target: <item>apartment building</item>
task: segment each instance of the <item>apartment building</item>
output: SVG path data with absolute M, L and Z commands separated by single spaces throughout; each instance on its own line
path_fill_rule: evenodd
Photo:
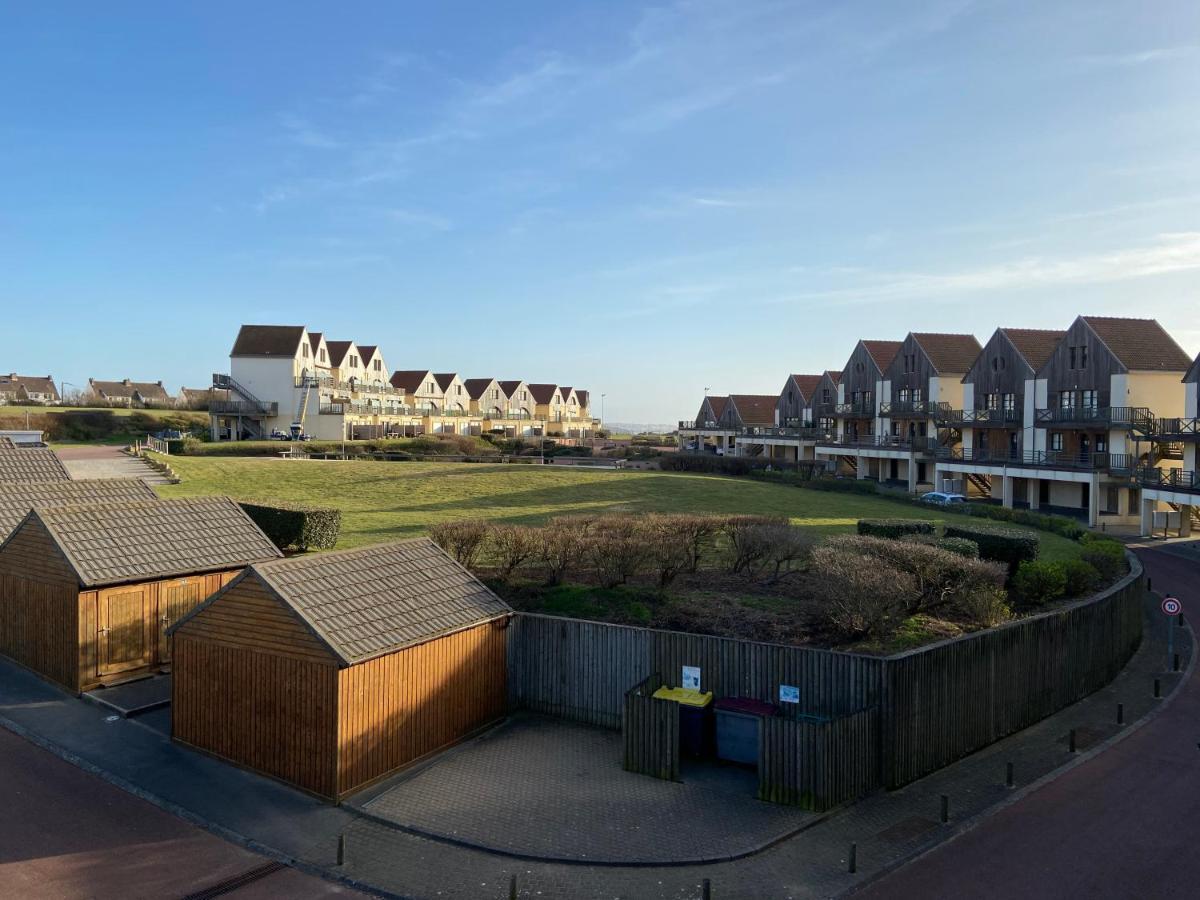
M 1159 462 L 1142 470 L 1138 481 L 1141 488 L 1139 522 L 1142 535 L 1173 533 L 1188 537 L 1195 526 L 1200 526 L 1200 356 L 1196 356 L 1183 377 L 1184 411 L 1182 416 L 1160 418 L 1157 424 L 1155 456 Z
M 462 379 L 457 373 L 436 373 L 430 370 L 390 370 L 379 345 L 332 339 L 302 326 L 242 325 L 230 354 L 230 374 L 214 374 L 214 390 L 228 392 L 213 399 L 210 410 L 213 438 L 234 440 L 296 433 L 327 440 L 359 439 L 430 434 L 546 436 L 548 422 L 537 417 L 535 402 L 525 381 L 501 382 L 491 379 Z M 590 418 L 585 391 L 571 390 L 572 401 L 559 410 L 563 427 L 555 430 L 560 440 L 590 439 L 599 424 Z M 559 387 L 551 384 L 548 396 L 562 397 Z

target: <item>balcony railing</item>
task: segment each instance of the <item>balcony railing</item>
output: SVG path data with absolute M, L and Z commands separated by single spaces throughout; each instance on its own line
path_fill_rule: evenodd
M 935 419 L 939 425 L 956 426 L 989 427 L 1012 427 L 1019 426 L 1023 420 L 1022 410 L 998 408 L 997 409 L 969 409 L 965 410 L 947 409 L 935 413 Z
M 1200 418 L 1167 418 L 1158 420 L 1156 437 L 1160 440 L 1177 442 L 1184 441 L 1190 442 L 1200 440 Z
M 858 437 L 845 436 L 841 438 L 833 437 L 821 437 L 817 439 L 818 446 L 847 447 L 845 448 L 907 450 L 921 453 L 934 452 L 940 447 L 937 438 L 929 436 L 910 437 L 897 435 L 867 435 Z
M 329 376 L 316 376 L 310 375 L 307 380 L 308 386 L 315 386 L 325 390 L 351 394 L 374 394 L 395 395 L 401 393 L 389 383 L 383 382 L 377 384 L 373 382 L 359 381 L 352 382 L 338 381 Z M 296 377 L 293 385 L 297 388 L 305 387 L 306 380 L 302 377 Z
M 1153 488 L 1158 487 L 1173 490 L 1193 492 L 1200 492 L 1200 472 L 1188 470 L 1172 469 L 1145 468 L 1138 471 L 1139 481 L 1143 486 Z
M 880 416 L 936 416 L 941 413 L 950 411 L 951 407 L 948 402 L 924 400 L 920 401 L 888 401 L 880 404 Z
M 742 434 L 749 436 L 792 438 L 814 440 L 827 436 L 829 432 L 815 427 L 805 426 L 758 426 L 743 429 Z
M 1138 468 L 1138 457 L 1131 454 L 1102 451 L 1015 451 L 1007 449 L 967 448 L 944 448 L 937 449 L 936 457 L 941 460 L 997 465 L 1057 469 L 1105 471 L 1117 474 L 1131 474 Z
M 273 417 L 278 415 L 278 403 L 272 402 L 221 400 L 211 400 L 209 407 L 210 413 Z
M 874 403 L 856 403 L 852 402 L 835 404 L 828 410 L 822 410 L 823 414 L 841 418 L 871 418 L 875 416 L 876 412 Z
M 1036 409 L 1036 424 L 1042 427 L 1053 426 L 1101 426 L 1107 428 L 1129 428 L 1152 434 L 1156 429 L 1156 423 L 1152 411 L 1145 407 L 1105 407 L 1074 406 Z

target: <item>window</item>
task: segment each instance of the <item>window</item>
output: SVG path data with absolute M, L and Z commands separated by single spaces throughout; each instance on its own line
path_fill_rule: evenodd
M 829 389 L 823 389 L 822 394 L 822 402 L 826 404 L 831 403 L 830 393 Z
M 999 365 L 999 361 L 998 357 L 993 357 L 991 362 L 991 366 L 993 371 L 998 371 Z
M 1097 409 L 1097 392 L 1094 390 L 1085 390 L 1081 392 L 1081 405 L 1084 409 L 1093 410 Z
M 910 396 L 910 391 L 906 388 L 902 388 L 899 392 L 898 401 L 901 403 L 905 403 L 909 402 Z
M 1086 369 L 1087 365 L 1087 349 L 1086 345 L 1078 345 L 1069 347 L 1069 369 Z
M 380 359 L 376 359 L 373 364 L 374 370 L 378 372 L 382 370 L 382 363 Z
M 327 353 L 325 348 L 321 348 L 319 351 L 319 358 L 322 363 L 327 362 Z
M 922 390 L 919 388 L 914 388 L 912 391 L 912 400 L 913 404 L 922 402 Z
M 1006 393 L 1001 396 L 1003 396 L 1003 406 L 1004 410 L 1011 412 L 1015 411 L 1015 393 Z
M 1073 408 L 1073 395 L 1071 391 L 1060 391 L 1058 396 L 1059 402 L 1059 408 L 1065 410 Z
M 1076 347 L 1072 346 L 1069 349 L 1069 368 L 1073 370 L 1077 368 L 1077 356 Z
M 358 368 L 360 364 L 359 359 L 356 355 L 350 355 L 350 366 L 353 368 Z
M 985 401 L 986 409 L 991 410 L 995 410 L 999 408 L 999 395 L 994 393 L 985 394 Z
M 309 356 L 309 346 L 307 342 L 302 344 L 302 355 L 305 359 Z
M 873 392 L 869 391 L 863 391 L 862 394 L 863 400 L 863 404 L 865 407 L 869 407 L 873 405 Z
M 1050 434 L 1050 450 L 1061 452 L 1063 449 L 1064 444 L 1063 439 L 1063 434 L 1058 432 Z

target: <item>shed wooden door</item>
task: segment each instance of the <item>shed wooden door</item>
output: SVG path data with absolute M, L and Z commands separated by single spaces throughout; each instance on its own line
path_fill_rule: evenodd
M 168 627 L 188 613 L 204 599 L 202 588 L 204 584 L 203 576 L 160 585 L 160 616 L 156 628 L 158 643 L 158 660 L 167 663 L 170 659 L 170 642 L 165 632 Z
M 98 674 L 102 676 L 120 673 L 149 664 L 148 615 L 147 590 L 143 587 L 104 590 L 98 593 L 97 626 Z

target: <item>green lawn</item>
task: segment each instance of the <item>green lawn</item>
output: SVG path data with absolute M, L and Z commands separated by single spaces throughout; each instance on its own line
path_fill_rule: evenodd
M 497 464 L 399 463 L 171 457 L 170 462 L 183 483 L 157 488 L 163 496 L 177 497 L 227 494 L 241 500 L 266 502 L 280 500 L 341 508 L 344 515 L 340 548 L 421 534 L 431 523 L 458 518 L 485 518 L 532 525 L 559 514 L 620 512 L 743 513 L 787 515 L 793 523 L 823 533 L 852 531 L 858 518 L 884 517 L 971 521 L 883 498 L 809 490 L 751 480 L 705 475 Z M 1079 545 L 1056 535 L 1040 531 L 1043 558 L 1062 559 L 1079 555 Z M 985 522 L 992 526 L 1007 527 L 1003 522 Z

